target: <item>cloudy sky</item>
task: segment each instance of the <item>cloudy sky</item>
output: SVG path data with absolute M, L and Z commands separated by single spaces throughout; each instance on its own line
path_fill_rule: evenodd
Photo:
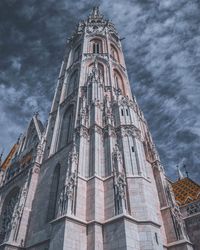
M 104 15 L 115 23 L 121 37 L 126 37 L 123 41 L 123 47 L 132 88 L 145 115 L 167 173 L 172 179 L 176 178 L 176 165 L 182 166 L 186 164 L 190 177 L 200 182 L 200 14 L 200 0 L 152 0 L 94 1 L 84 0 L 80 1 L 58 0 L 0 0 L 0 151 L 3 147 L 7 153 L 12 144 L 26 127 L 28 122 L 35 111 L 39 111 L 43 120 L 46 121 L 50 106 L 67 38 L 70 36 L 78 20 L 86 17 L 93 5 L 99 4 Z

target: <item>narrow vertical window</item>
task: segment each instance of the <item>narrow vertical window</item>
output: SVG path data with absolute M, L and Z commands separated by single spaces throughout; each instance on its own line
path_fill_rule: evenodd
M 93 53 L 97 54 L 102 53 L 102 41 L 99 39 L 93 39 L 92 41 L 91 39 L 92 47 L 92 53 Z
M 65 112 L 63 116 L 61 128 L 59 140 L 59 148 L 61 148 L 65 146 L 71 141 L 72 137 L 72 133 L 73 133 L 72 129 L 73 119 L 73 106 L 70 106 Z
M 93 43 L 93 53 L 96 53 L 96 45 L 97 44 Z
M 96 46 L 96 53 L 99 53 L 99 43 L 97 43 Z
M 128 116 L 129 115 L 128 110 L 127 108 L 126 110 L 126 115 Z
M 115 88 L 119 89 L 121 93 L 121 94 L 125 96 L 125 91 L 124 86 L 123 79 L 121 75 L 118 71 L 119 70 L 114 70 L 114 76 L 115 84 Z
M 50 190 L 49 201 L 47 217 L 47 221 L 49 221 L 53 220 L 56 216 L 56 206 L 58 198 L 59 178 L 60 180 L 60 165 L 57 165 L 55 168 L 52 178 L 51 186 Z
M 68 96 L 76 89 L 78 81 L 78 70 L 75 70 L 72 75 L 71 75 L 69 80 L 68 83 L 68 89 L 67 93 L 68 91 L 67 96 Z
M 134 152 L 134 146 L 131 147 L 132 152 Z
M 81 50 L 81 46 L 80 45 L 75 49 L 74 54 L 74 61 L 76 61 L 80 58 Z
M 155 239 L 157 244 L 159 245 L 158 236 L 156 232 L 155 233 Z
M 114 60 L 119 62 L 119 55 L 117 50 L 114 45 L 111 44 L 111 56 L 113 60 L 114 58 Z
M 123 117 L 124 114 L 123 109 L 121 109 L 121 114 Z

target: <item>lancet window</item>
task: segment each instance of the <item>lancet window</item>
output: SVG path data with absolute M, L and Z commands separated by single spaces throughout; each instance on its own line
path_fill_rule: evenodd
M 61 148 L 68 144 L 67 143 L 71 141 L 72 137 L 72 131 L 73 115 L 73 107 L 72 105 L 68 108 L 67 108 L 63 116 L 62 125 L 61 124 L 60 139 L 59 148 Z
M 50 196 L 48 210 L 47 217 L 47 221 L 51 221 L 52 220 L 56 217 L 56 207 L 58 195 L 59 184 L 60 176 L 60 165 L 58 164 L 55 168 L 52 178 L 51 186 L 50 191 Z
M 68 95 L 69 95 L 74 91 L 77 86 L 78 80 L 78 70 L 75 70 L 72 74 L 68 83 Z
M 111 44 L 111 56 L 114 60 L 119 62 L 119 55 L 117 50 L 114 45 Z
M 115 88 L 120 89 L 121 93 L 121 94 L 125 95 L 124 86 L 123 80 L 119 72 L 115 70 L 114 69 L 114 74 Z
M 92 41 L 91 39 L 92 49 L 92 53 L 98 54 L 103 52 L 102 49 L 102 41 L 99 39 L 93 39 Z

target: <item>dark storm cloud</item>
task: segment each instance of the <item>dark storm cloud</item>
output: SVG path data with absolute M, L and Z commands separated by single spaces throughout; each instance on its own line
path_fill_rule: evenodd
M 103 13 L 115 23 L 121 36 L 126 38 L 123 42 L 123 46 L 132 89 L 144 113 L 163 162 L 166 167 L 168 175 L 174 177 L 177 164 L 181 165 L 186 164 L 191 176 L 196 180 L 200 180 L 200 100 L 200 30 L 199 1 L 173 0 L 152 1 L 148 0 L 122 1 L 110 1 L 102 0 L 100 6 Z M 44 1 L 32 0 L 26 1 L 9 0 L 0 2 L 0 16 L 1 20 L 0 33 L 0 64 L 1 68 L 0 79 L 0 122 L 1 128 L 0 132 L 1 146 L 8 147 L 25 127 L 33 112 L 39 110 L 44 120 L 46 120 L 52 98 L 67 37 L 70 37 L 76 23 L 87 16 L 90 8 L 99 2 L 83 1 L 68 1 L 64 0 L 56 1 L 52 0 Z

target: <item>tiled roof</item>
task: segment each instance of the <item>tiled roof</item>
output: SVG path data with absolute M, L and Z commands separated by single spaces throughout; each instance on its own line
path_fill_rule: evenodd
M 9 165 L 11 160 L 18 148 L 19 144 L 15 143 L 17 144 L 14 144 L 14 145 L 10 151 L 8 155 L 2 164 L 1 167 L 2 170 L 6 170 L 6 169 Z
M 197 200 L 200 199 L 200 186 L 189 178 L 187 177 L 184 178 L 176 181 L 177 182 L 172 183 L 173 190 L 175 195 L 175 198 L 178 204 L 182 206 L 183 205 L 188 204 Z

